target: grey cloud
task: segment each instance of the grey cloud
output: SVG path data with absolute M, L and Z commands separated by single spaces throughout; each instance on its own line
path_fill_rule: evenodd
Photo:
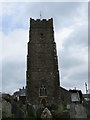
M 65 54 L 65 53 L 61 56 L 60 54 L 60 62 L 59 60 L 60 66 L 58 66 L 64 69 L 68 69 L 74 67 L 75 67 L 84 63 L 82 59 L 80 58 L 81 59 L 74 58 L 68 54 Z
M 5 61 L 3 62 L 2 71 L 2 91 L 5 92 L 6 91 L 10 93 L 13 93 L 14 90 L 16 90 L 21 87 L 25 85 L 26 80 L 25 75 L 26 74 L 25 71 L 26 70 L 25 67 L 26 69 L 25 62 L 23 61 L 20 62 L 16 61 Z
M 73 87 L 73 88 L 76 87 L 79 89 L 80 89 L 84 92 L 85 92 L 84 89 L 84 83 L 87 82 L 88 78 L 88 63 L 84 60 L 89 58 L 84 58 L 86 53 L 87 55 L 88 53 L 87 54 L 88 50 L 88 27 L 87 25 L 83 25 L 81 26 L 76 26 L 75 30 L 72 33 L 64 42 L 63 45 L 64 49 L 61 51 L 59 51 L 59 69 L 61 70 L 60 74 L 61 72 L 61 85 L 64 86 L 69 89 Z
M 62 86 L 68 89 L 72 89 L 73 88 L 74 90 L 74 87 L 78 87 L 77 88 L 82 90 L 82 92 L 86 92 L 84 90 L 84 85 L 86 81 L 87 83 L 87 78 L 88 76 L 86 71 L 88 70 L 84 70 L 84 67 L 82 71 L 81 72 L 81 68 L 78 68 L 74 70 L 72 67 L 72 71 L 68 69 L 69 70 L 65 69 L 67 70 L 62 70 L 61 73 L 62 73 L 61 76 L 61 86 Z
M 70 47 L 75 47 L 79 46 L 82 47 L 80 46 L 84 47 L 88 47 L 88 25 L 83 25 L 81 26 L 77 26 L 75 30 L 76 31 L 73 31 L 69 38 L 63 43 L 65 44 L 63 44 L 66 49 L 68 49 Z
M 31 17 L 36 19 L 40 17 L 40 10 L 42 13 L 42 18 L 46 18 L 47 19 L 53 17 L 54 19 L 54 24 L 55 32 L 56 32 L 64 27 L 67 28 L 75 25 L 75 20 L 73 19 L 80 17 L 81 14 L 76 10 L 80 8 L 81 8 L 82 5 L 87 5 L 87 3 L 21 3 L 23 4 L 20 3 L 16 4 L 11 4 L 11 6 L 17 5 L 16 6 L 17 10 L 16 10 L 15 14 L 12 15 L 10 24 L 9 28 L 10 28 L 9 30 L 5 28 L 8 32 L 13 29 L 20 28 L 18 27 L 25 29 L 29 28 L 30 24 L 29 18 Z M 85 25 L 81 25 L 83 26 L 76 26 L 74 32 L 72 32 L 71 36 L 69 36 L 67 40 L 65 40 L 63 44 L 64 48 L 63 52 L 61 53 L 59 50 L 59 66 L 61 78 L 61 85 L 65 87 L 66 88 L 77 87 L 81 89 L 82 89 L 83 83 L 86 79 L 87 81 L 87 70 L 86 66 L 82 68 L 81 66 L 86 65 L 85 61 L 81 58 L 83 57 L 81 56 L 72 57 L 73 52 L 71 48 L 76 49 L 78 46 L 83 47 L 83 48 L 88 46 L 87 41 L 87 26 Z M 25 70 L 26 68 L 25 63 L 26 65 L 25 61 L 18 62 L 18 57 L 16 61 L 12 61 L 12 57 L 10 61 L 10 58 L 6 61 L 3 61 L 3 72 L 2 70 L 3 76 L 3 91 L 12 91 L 21 87 L 25 84 Z M 21 44 L 19 43 L 21 45 L 22 45 L 22 41 L 21 39 Z M 27 56 L 22 56 L 25 57 Z M 72 72 L 71 70 L 72 68 Z
M 6 6 L 8 7 L 9 5 L 9 9 L 12 11 L 15 6 L 17 10 L 12 14 L 12 18 L 11 15 L 9 15 L 5 17 L 4 16 L 3 14 L 3 20 L 5 25 L 5 22 L 8 22 L 6 18 L 7 17 L 11 18 L 10 19 L 10 22 L 9 27 L 11 28 L 5 28 L 8 29 L 14 29 L 17 28 L 17 27 L 26 29 L 29 28 L 29 18 L 31 17 L 35 19 L 41 18 L 40 17 L 40 10 L 42 13 L 42 18 L 46 18 L 47 19 L 53 17 L 54 19 L 54 25 L 56 29 L 57 30 L 63 27 L 64 26 L 68 27 L 68 25 L 73 25 L 74 21 L 73 19 L 78 16 L 80 16 L 80 15 L 77 10 L 77 8 L 79 8 L 84 4 L 86 3 L 72 2 L 44 2 L 36 3 L 30 2 L 32 3 L 8 3 Z M 4 5 L 3 4 L 3 9 L 5 9 Z
M 36 19 L 37 18 L 39 18 L 40 10 L 42 13 L 42 18 L 46 18 L 47 19 L 53 17 L 54 19 L 54 25 L 56 30 L 60 29 L 65 26 L 66 27 L 67 27 L 74 24 L 75 21 L 74 20 L 75 17 L 80 17 L 80 14 L 77 10 L 77 9 L 82 7 L 83 3 L 85 5 L 87 5 L 87 3 L 67 2 L 56 2 L 52 3 L 48 2 L 49 3 L 35 3 L 27 5 L 28 6 L 26 10 L 26 13 L 29 18 L 31 16 Z M 31 12 L 29 12 L 27 11 L 32 11 L 33 10 L 32 14 Z

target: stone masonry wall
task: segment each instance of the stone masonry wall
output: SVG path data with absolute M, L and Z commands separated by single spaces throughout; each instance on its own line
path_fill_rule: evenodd
M 40 102 L 43 98 L 47 100 L 45 101 L 50 104 L 56 102 L 54 101 L 58 98 L 57 94 L 59 86 L 59 78 L 58 63 L 57 56 L 56 45 L 54 41 L 54 35 L 53 24 L 53 20 L 52 18 L 48 20 L 36 20 L 30 19 L 30 25 L 29 38 L 28 47 L 27 64 L 27 84 L 26 88 L 27 100 L 28 101 L 32 104 L 40 104 Z M 46 86 L 47 92 L 47 96 L 45 97 L 41 97 L 39 91 L 41 85 L 42 85 Z

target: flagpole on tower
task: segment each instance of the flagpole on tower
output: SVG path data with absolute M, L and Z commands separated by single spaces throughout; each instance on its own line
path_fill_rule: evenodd
M 40 21 L 42 19 L 42 15 L 40 10 Z

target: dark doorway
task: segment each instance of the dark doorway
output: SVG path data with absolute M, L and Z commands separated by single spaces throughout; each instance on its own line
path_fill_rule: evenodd
M 41 101 L 41 105 L 42 103 L 45 107 L 46 105 L 46 101 L 47 100 L 43 99 Z

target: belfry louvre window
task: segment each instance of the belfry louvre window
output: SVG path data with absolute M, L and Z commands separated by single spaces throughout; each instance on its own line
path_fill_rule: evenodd
M 47 91 L 46 87 L 42 85 L 40 88 L 40 96 L 47 96 Z

